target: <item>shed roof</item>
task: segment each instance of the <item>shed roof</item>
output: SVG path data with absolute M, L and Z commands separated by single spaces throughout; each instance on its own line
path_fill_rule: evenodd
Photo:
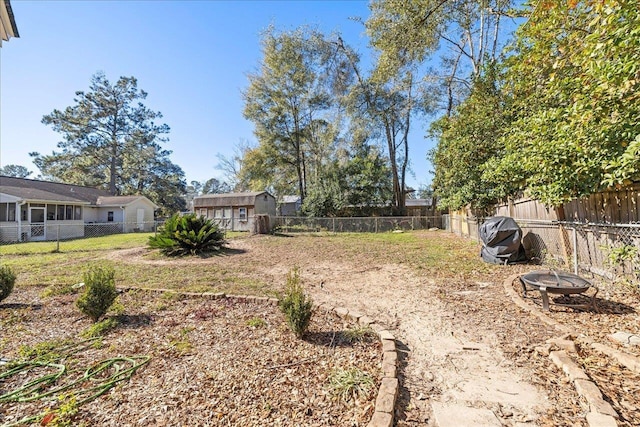
M 261 192 L 229 193 L 219 194 L 208 194 L 195 197 L 193 201 L 194 208 L 203 207 L 218 207 L 241 206 L 253 206 L 258 196 L 264 195 L 274 198 L 268 192 L 263 191 Z
M 405 206 L 408 207 L 432 206 L 433 201 L 432 198 L 428 198 L 424 199 L 407 199 L 405 202 Z

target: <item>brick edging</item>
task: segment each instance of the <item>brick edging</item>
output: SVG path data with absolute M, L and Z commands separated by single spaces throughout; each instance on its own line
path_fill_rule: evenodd
M 612 406 L 604 400 L 602 393 L 595 383 L 591 380 L 587 374 L 573 359 L 572 354 L 576 354 L 575 342 L 568 338 L 575 335 L 571 329 L 561 324 L 540 311 L 526 304 L 513 288 L 513 283 L 521 275 L 517 274 L 509 277 L 503 282 L 505 292 L 513 301 L 517 305 L 524 310 L 537 317 L 544 322 L 565 334 L 564 338 L 547 340 L 547 345 L 535 348 L 538 353 L 548 356 L 553 363 L 566 374 L 572 383 L 577 393 L 588 403 L 589 411 L 586 416 L 587 424 L 591 427 L 614 427 L 618 425 L 617 420 L 619 416 Z M 597 350 L 610 350 L 607 354 L 622 363 L 617 356 L 628 356 L 619 351 L 597 343 L 587 337 L 582 340 Z M 559 349 L 551 352 L 552 347 Z
M 314 309 L 333 313 L 342 318 L 351 320 L 364 327 L 369 327 L 377 333 L 382 345 L 382 381 L 376 399 L 374 413 L 366 427 L 393 427 L 395 406 L 399 391 L 399 382 L 397 376 L 398 357 L 395 338 L 390 331 L 367 316 L 357 312 L 341 307 L 333 307 L 327 304 L 314 304 Z M 205 298 L 214 300 L 223 299 L 233 299 L 240 302 L 251 302 L 262 303 L 274 306 L 278 306 L 278 299 L 274 298 L 206 292 L 202 293 L 190 292 L 180 292 L 172 289 L 127 287 L 118 287 L 119 292 L 128 292 L 134 290 L 163 293 L 172 293 L 180 296 Z
M 342 307 L 333 307 L 327 304 L 321 304 L 315 307 L 326 312 L 333 312 L 340 317 L 351 320 L 364 327 L 369 327 L 377 333 L 382 345 L 382 370 L 383 378 L 376 398 L 374 414 L 366 427 L 393 427 L 395 406 L 399 391 L 399 381 L 397 377 L 397 372 L 398 356 L 396 346 L 395 338 L 390 331 L 367 316 L 355 311 L 351 311 Z

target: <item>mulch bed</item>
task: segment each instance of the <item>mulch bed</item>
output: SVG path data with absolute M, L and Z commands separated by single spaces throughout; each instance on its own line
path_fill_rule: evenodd
M 295 338 L 277 307 L 260 303 L 195 298 L 183 299 L 166 294 L 131 291 L 119 295 L 120 313 L 110 315 L 118 319 L 119 325 L 99 340 L 100 344 L 87 346 L 63 361 L 70 371 L 85 369 L 101 360 L 117 357 L 150 356 L 150 361 L 135 372 L 130 380 L 121 382 L 100 397 L 77 408 L 77 414 L 71 417 L 73 425 L 127 426 L 132 425 L 159 426 L 226 426 L 231 425 L 254 426 L 363 426 L 371 417 L 381 378 L 381 347 L 376 335 L 369 333 L 353 341 L 346 332 L 358 328 L 333 314 L 315 313 L 305 339 Z M 39 298 L 42 288 L 18 288 L 0 307 L 0 358 L 15 361 L 24 350 L 43 342 L 80 341 L 79 333 L 92 325 L 90 321 L 81 315 L 74 304 L 75 295 Z M 0 403 L 0 424 L 8 425 L 25 417 L 44 414 L 47 409 L 57 409 L 82 395 L 81 390 L 70 389 L 59 399 L 43 399 L 28 403 L 12 402 Z M 338 398 L 329 385 L 329 379 L 337 370 L 356 369 L 368 373 L 374 382 L 368 392 L 345 399 Z M 0 395 L 14 389 L 26 379 L 13 377 L 0 382 Z

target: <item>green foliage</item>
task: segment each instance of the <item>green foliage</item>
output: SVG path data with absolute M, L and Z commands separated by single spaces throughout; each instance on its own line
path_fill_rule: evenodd
M 247 325 L 254 328 L 261 328 L 266 326 L 267 324 L 265 320 L 257 317 L 253 317 L 255 318 L 252 318 L 247 321 Z
M 340 339 L 345 342 L 352 344 L 360 342 L 370 342 L 376 338 L 376 333 L 369 327 L 354 327 L 340 332 Z
M 59 405 L 57 409 L 53 410 L 48 409 L 43 417 L 40 424 L 49 427 L 73 427 L 78 426 L 78 423 L 74 420 L 79 411 L 79 406 L 77 398 L 73 393 L 66 393 L 68 394 L 63 394 L 58 397 Z
M 513 95 L 515 117 L 504 138 L 506 152 L 493 170 L 492 179 L 516 187 L 548 205 L 557 205 L 577 197 L 585 196 L 602 189 L 603 185 L 622 185 L 637 177 L 637 159 L 638 145 L 634 141 L 640 133 L 639 102 L 640 81 L 637 77 L 640 67 L 636 55 L 640 48 L 640 16 L 637 12 L 637 2 L 630 0 L 605 0 L 601 2 L 548 0 L 543 2 L 530 2 L 531 18 L 518 29 L 513 55 L 507 59 L 507 82 L 505 90 Z
M 279 296 L 279 306 L 286 318 L 287 323 L 291 329 L 298 338 L 302 338 L 306 332 L 313 314 L 312 301 L 305 295 L 299 274 L 299 269 L 295 268 L 287 274 L 284 296 Z
M 0 267 L 0 303 L 9 296 L 13 290 L 16 278 L 16 276 L 12 269 L 8 266 L 4 265 Z
M 34 161 L 45 177 L 64 182 L 108 189 L 111 194 L 143 194 L 171 213 L 186 208 L 182 196 L 185 188 L 184 171 L 169 160 L 170 151 L 162 149 L 161 143 L 168 141 L 164 135 L 170 131 L 166 124 L 156 125 L 156 120 L 162 118 L 162 113 L 151 111 L 140 102 L 146 98 L 147 93 L 138 89 L 136 77 L 121 77 L 112 85 L 103 73 L 97 73 L 92 77 L 89 92 L 76 92 L 75 104 L 61 111 L 57 109 L 42 118 L 42 122 L 64 137 L 58 145 L 61 151 L 45 155 L 30 153 Z
M 206 217 L 192 213 L 185 215 L 175 215 L 168 219 L 160 229 L 156 236 L 150 236 L 148 243 L 149 247 L 160 249 L 163 254 L 170 256 L 178 256 L 203 254 L 220 250 L 225 243 L 224 238 L 224 234 L 214 222 Z
M 442 118 L 432 124 L 430 134 L 438 140 L 437 147 L 428 154 L 435 169 L 433 184 L 434 192 L 438 199 L 438 207 L 456 210 L 468 205 L 474 208 L 483 208 L 495 202 L 508 191 L 500 191 L 501 187 L 494 182 L 489 182 L 483 174 L 486 164 L 503 152 L 501 139 L 510 122 L 509 101 L 500 91 L 500 76 L 495 64 L 490 63 L 474 81 L 470 96 L 452 112 L 451 116 Z
M 374 385 L 374 381 L 370 374 L 354 367 L 349 369 L 338 369 L 333 372 L 329 379 L 329 388 L 334 397 L 346 402 L 353 398 L 354 400 L 359 398 L 367 396 Z
M 41 298 L 47 298 L 62 295 L 71 295 L 77 293 L 77 288 L 74 284 L 64 283 L 57 283 L 46 287 L 41 294 Z
M 607 259 L 610 264 L 616 266 L 620 266 L 626 263 L 626 262 L 634 260 L 637 256 L 639 252 L 638 248 L 634 245 L 622 245 L 603 248 L 607 251 Z
M 59 360 L 64 352 L 64 349 L 72 345 L 72 341 L 66 340 L 55 340 L 53 341 L 46 341 L 38 343 L 35 346 L 23 345 L 19 347 L 18 352 L 21 360 L 31 360 L 46 363 L 53 362 Z
M 96 323 L 108 310 L 114 302 L 117 296 L 117 292 L 114 279 L 115 272 L 112 268 L 95 266 L 86 271 L 84 275 L 84 290 L 80 297 L 77 299 L 76 304 L 82 313 L 88 316 Z
M 95 338 L 103 336 L 110 331 L 114 329 L 119 325 L 119 320 L 115 317 L 111 317 L 95 323 L 80 333 L 80 336 L 84 338 Z
M 22 178 L 26 178 L 33 173 L 25 167 L 20 165 L 11 164 L 0 168 L 0 175 L 14 177 Z
M 325 154 L 329 151 L 337 138 L 339 122 L 336 118 L 337 100 L 351 74 L 341 58 L 341 51 L 336 50 L 333 42 L 318 31 L 305 28 L 279 33 L 270 27 L 262 36 L 262 48 L 263 56 L 258 73 L 249 74 L 249 86 L 244 93 L 244 117 L 254 123 L 259 146 L 245 152 L 242 164 L 244 180 L 249 182 L 249 187 L 253 189 L 273 188 L 280 194 L 299 194 L 303 200 L 306 195 L 307 180 L 323 163 Z

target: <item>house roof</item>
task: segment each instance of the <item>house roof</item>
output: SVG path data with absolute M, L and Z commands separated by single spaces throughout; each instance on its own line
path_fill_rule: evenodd
M 9 0 L 0 0 L 0 47 L 2 44 L 2 40 L 7 41 L 12 37 L 17 37 L 18 39 L 19 35 L 11 5 Z
M 32 188 L 23 188 L 10 186 L 0 185 L 0 193 L 10 195 L 18 199 L 34 201 L 49 202 L 68 202 L 89 204 L 89 201 L 80 201 L 76 198 L 70 197 L 69 196 L 56 194 L 51 192 Z
M 97 199 L 96 206 L 104 207 L 109 206 L 125 206 L 130 204 L 141 199 L 145 199 L 154 206 L 154 208 L 159 207 L 144 196 L 138 195 L 133 195 L 131 196 L 102 196 Z
M 266 190 L 261 192 L 230 193 L 218 194 L 208 194 L 195 197 L 193 201 L 194 208 L 203 207 L 217 207 L 240 206 L 250 206 L 255 205 L 256 197 L 263 195 L 267 195 L 273 198 Z
M 78 204 L 89 204 L 97 206 L 124 206 L 142 198 L 149 200 L 145 197 L 140 195 L 128 196 L 111 196 L 109 192 L 99 189 L 89 187 L 14 177 L 0 176 L 0 193 L 16 197 L 23 200 L 49 202 L 70 202 Z M 149 201 L 156 207 L 157 207 L 153 202 Z

